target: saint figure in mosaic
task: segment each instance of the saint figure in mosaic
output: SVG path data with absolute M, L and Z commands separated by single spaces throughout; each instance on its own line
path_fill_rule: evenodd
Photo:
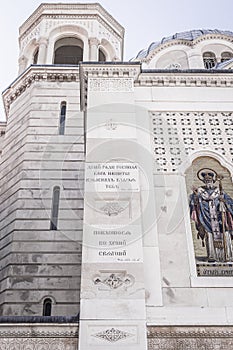
M 219 175 L 212 169 L 205 168 L 198 171 L 197 176 L 204 184 L 203 186 L 193 188 L 193 192 L 190 196 L 190 212 L 191 218 L 195 223 L 198 238 L 202 239 L 202 243 L 206 248 L 208 262 L 213 262 L 218 261 L 222 262 L 233 261 L 233 250 L 232 246 L 233 232 L 233 199 L 226 193 L 222 187 L 222 182 L 223 176 Z

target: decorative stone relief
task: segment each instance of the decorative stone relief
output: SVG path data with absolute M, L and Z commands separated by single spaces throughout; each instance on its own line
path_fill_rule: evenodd
M 232 327 L 174 327 L 156 327 L 152 326 L 148 328 L 148 332 L 147 336 L 148 340 L 148 350 L 211 350 L 230 350 L 233 346 L 233 332 Z
M 107 92 L 133 92 L 133 79 L 129 78 L 106 78 L 100 79 L 90 78 L 89 81 L 89 87 L 90 91 Z
M 22 338 L 31 338 L 32 336 L 32 330 L 33 332 L 33 336 L 39 338 L 43 337 L 52 338 L 74 338 L 78 337 L 78 325 L 67 328 L 66 326 L 57 328 L 57 324 L 54 323 L 54 327 L 47 326 L 46 328 L 41 322 L 41 326 L 33 328 L 34 324 L 30 324 L 30 326 L 27 325 L 29 324 L 17 324 L 17 327 L 11 325 L 6 327 L 5 323 L 3 328 L 0 325 L 0 338 L 15 338 L 13 339 Z
M 9 338 L 1 338 L 1 350 L 45 350 L 43 349 L 50 350 L 55 350 L 53 349 L 60 350 L 77 350 L 78 343 L 78 339 L 70 339 L 66 338 L 62 339 L 50 338 L 43 339 L 37 338 L 39 339 L 31 338 L 25 339 L 19 338 L 21 339 L 13 338 L 15 339 Z
M 103 212 L 104 212 L 105 215 L 110 216 L 116 216 L 120 213 L 126 209 L 117 202 L 108 202 L 101 208 L 99 209 Z
M 155 160 L 157 167 L 157 171 L 164 172 L 175 172 L 180 164 L 187 159 L 187 156 L 198 150 L 203 150 L 203 148 L 214 150 L 220 154 L 224 154 L 228 158 L 233 160 L 232 137 L 231 133 L 233 122 L 232 118 L 233 114 L 232 112 L 150 112 L 152 121 L 152 127 L 154 135 L 154 147 Z
M 108 130 L 112 130 L 112 131 L 117 129 L 117 124 L 111 119 L 107 121 L 105 125 L 107 131 Z
M 88 29 L 92 32 L 93 30 L 93 21 L 84 20 L 86 21 L 80 21 L 79 19 L 71 18 L 67 18 L 69 19 L 59 20 L 53 20 L 55 19 L 46 20 L 45 25 L 45 33 L 48 33 L 51 29 L 65 25 L 73 25 L 87 28 Z M 79 16 L 75 16 L 76 18 Z
M 109 328 L 111 329 L 106 329 L 105 331 L 97 333 L 91 336 L 96 337 L 102 339 L 111 343 L 115 343 L 119 341 L 119 340 L 123 340 L 130 337 L 133 337 L 134 335 L 124 331 L 114 328 Z
M 108 288 L 105 290 L 115 290 L 121 287 L 127 288 L 131 287 L 134 283 L 134 277 L 131 275 L 126 273 L 126 271 L 122 271 L 124 272 L 114 272 L 110 274 L 107 271 L 107 277 L 103 275 L 105 274 L 106 276 L 106 272 L 103 272 L 95 277 L 94 280 L 94 284 L 102 287 L 103 286 Z
M 38 25 L 38 26 L 34 28 L 32 32 L 30 32 L 30 34 L 25 37 L 21 42 L 21 50 L 23 50 L 30 41 L 35 38 L 35 39 L 39 39 L 38 38 L 40 34 L 40 25 Z
M 172 63 L 167 66 L 166 65 L 166 69 L 181 69 L 181 64 L 177 63 Z

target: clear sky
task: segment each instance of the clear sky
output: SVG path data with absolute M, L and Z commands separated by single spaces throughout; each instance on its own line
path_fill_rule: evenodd
M 127 60 L 135 56 L 141 48 L 146 48 L 151 42 L 161 40 L 164 36 L 168 36 L 177 32 L 193 29 L 216 29 L 229 30 L 233 31 L 233 0 L 132 0 L 101 0 L 100 3 L 104 8 L 124 26 L 126 32 L 125 37 L 125 50 L 124 59 Z M 8 0 L 1 3 L 0 20 L 0 40 L 1 44 L 0 69 L 0 90 L 2 91 L 17 77 L 18 61 L 18 28 L 40 4 L 41 0 Z M 88 0 L 84 1 L 63 0 L 62 3 L 89 3 L 96 2 Z M 0 120 L 5 119 L 1 101 L 0 106 Z M 52 0 L 46 2 L 55 3 L 60 2 Z

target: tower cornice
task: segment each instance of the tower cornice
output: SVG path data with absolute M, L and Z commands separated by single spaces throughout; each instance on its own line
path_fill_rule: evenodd
M 73 15 L 82 16 L 86 15 L 87 16 L 93 16 L 97 14 L 99 18 L 107 24 L 112 26 L 118 35 L 118 36 L 123 37 L 124 35 L 124 29 L 101 5 L 97 3 L 90 4 L 80 3 L 74 4 L 70 3 L 62 4 L 61 3 L 55 4 L 44 3 L 39 6 L 27 20 L 23 23 L 19 29 L 19 33 L 20 39 L 30 31 L 45 17 L 59 18 L 64 16 L 67 18 Z

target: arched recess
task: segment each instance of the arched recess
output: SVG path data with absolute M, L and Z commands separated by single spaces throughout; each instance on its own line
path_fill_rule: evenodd
M 79 44 L 81 42 L 81 46 L 83 50 L 83 61 L 88 60 L 89 54 L 88 34 L 87 30 L 79 26 L 73 25 L 63 25 L 65 26 L 60 26 L 53 29 L 48 35 L 49 39 L 47 51 L 47 63 L 50 64 L 55 61 L 54 60 L 54 49 L 58 48 L 54 46 L 57 44 L 55 43 L 59 42 L 59 40 L 68 38 L 72 38 L 72 40 L 76 40 L 75 39 L 79 40 Z
M 60 39 L 59 39 L 55 42 L 54 49 L 54 56 L 53 63 L 56 64 L 77 64 L 82 61 L 83 61 L 83 43 L 79 38 L 71 37 L 65 37 Z
M 147 65 L 146 64 L 146 68 L 159 68 L 163 69 L 173 65 L 178 66 L 182 69 L 188 69 L 189 67 L 188 54 L 189 47 L 185 45 L 181 44 L 177 45 L 178 44 L 174 45 L 171 45 L 173 46 L 162 48 L 159 52 L 157 47 L 152 51 L 150 52 Z
M 155 68 L 168 69 L 177 68 L 184 69 L 188 69 L 189 67 L 188 58 L 187 54 L 184 50 L 174 49 L 170 49 L 170 50 L 162 55 L 157 61 L 155 65 Z
M 33 55 L 33 62 L 31 63 L 36 64 L 38 63 L 39 48 L 40 47 L 37 47 L 34 52 Z
M 104 62 L 107 60 L 106 56 L 107 58 L 107 54 L 104 49 L 100 46 L 98 49 L 98 61 L 100 62 Z
M 28 43 L 22 52 L 21 56 L 19 57 L 23 57 L 23 63 L 21 59 L 19 59 L 19 74 L 23 72 L 26 68 L 32 64 L 33 64 L 34 60 L 34 56 L 37 50 L 38 50 L 38 45 L 39 47 L 37 40 L 34 38 Z
M 189 200 L 190 221 L 195 258 L 196 269 L 198 276 L 222 276 L 221 271 L 217 265 L 233 261 L 233 248 L 231 234 L 233 227 L 233 194 L 232 171 L 226 163 L 224 159 L 218 156 L 213 152 L 211 157 L 206 151 L 205 155 L 201 154 L 193 159 L 190 165 L 185 172 L 185 177 L 187 192 L 187 196 Z M 233 275 L 232 264 L 225 267 L 226 273 Z
M 112 61 L 116 60 L 117 57 L 115 49 L 113 47 L 108 40 L 104 39 L 102 39 L 99 47 L 101 47 L 99 48 L 103 51 L 104 55 L 105 53 L 106 61 Z
M 233 58 L 233 53 L 229 51 L 225 51 L 221 53 L 221 62 L 224 62 L 229 60 Z
M 231 175 L 233 181 L 233 164 L 229 161 L 222 155 L 214 151 L 210 150 L 206 150 L 202 149 L 204 150 L 199 150 L 194 152 L 188 156 L 184 162 L 180 165 L 178 170 L 180 174 L 185 175 L 188 169 L 192 164 L 195 159 L 203 157 L 208 157 L 216 159 L 221 165 L 222 166 L 228 169 Z

